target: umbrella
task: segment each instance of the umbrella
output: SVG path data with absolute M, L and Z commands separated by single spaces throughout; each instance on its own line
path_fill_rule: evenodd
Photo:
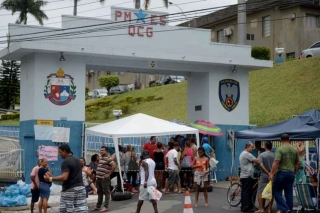
M 223 136 L 224 134 L 224 133 L 219 127 L 212 123 L 207 121 L 202 120 L 198 120 L 189 124 L 190 126 L 195 128 L 198 129 L 201 134 L 213 136 Z

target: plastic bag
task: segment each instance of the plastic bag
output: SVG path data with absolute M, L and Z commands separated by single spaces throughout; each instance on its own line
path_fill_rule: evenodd
M 162 193 L 155 188 L 156 187 L 150 186 L 146 188 L 148 189 L 147 190 L 152 201 L 153 200 L 159 201 L 161 199 L 162 195 Z
M 24 185 L 20 185 L 19 188 L 20 195 L 23 195 L 27 197 L 31 197 L 31 189 L 29 184 L 22 184 Z
M 15 206 L 23 206 L 27 205 L 27 201 L 26 196 L 22 195 L 19 195 L 13 198 Z
M 25 185 L 25 182 L 21 180 L 20 180 L 16 183 L 20 186 Z
M 273 199 L 272 198 L 272 183 L 270 180 L 269 182 L 264 189 L 262 193 L 262 198 L 269 200 Z
M 27 205 L 27 200 L 25 196 L 23 195 L 17 195 L 19 196 L 11 197 L 2 197 L 1 204 L 1 206 L 6 207 L 12 207 L 23 206 Z
M 60 195 L 62 190 L 62 186 L 56 184 L 52 184 L 51 188 L 50 189 L 50 195 Z
M 211 157 L 209 161 L 210 167 L 216 167 L 216 165 L 220 162 L 215 159 L 216 158 Z
M 5 194 L 5 196 L 8 197 L 12 197 L 20 195 L 19 186 L 18 184 L 15 184 L 10 186 L 6 189 Z

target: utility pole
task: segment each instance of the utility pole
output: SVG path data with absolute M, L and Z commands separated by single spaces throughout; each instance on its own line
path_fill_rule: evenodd
M 246 0 L 238 0 L 238 44 L 245 45 L 246 43 Z
M 134 85 L 135 89 L 141 89 L 140 77 L 140 73 L 135 73 L 135 78 Z M 141 7 L 141 0 L 135 0 L 135 9 L 139 10 Z

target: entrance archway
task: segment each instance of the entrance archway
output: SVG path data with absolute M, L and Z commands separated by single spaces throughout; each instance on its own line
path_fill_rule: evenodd
M 99 19 L 84 17 L 62 16 L 62 29 L 34 26 L 10 24 L 9 31 L 12 41 L 8 49 L 0 51 L 0 58 L 4 60 L 21 60 L 20 140 L 21 146 L 25 151 L 26 166 L 25 173 L 27 177 L 38 158 L 36 151 L 38 146 L 58 146 L 59 142 L 68 141 L 76 157 L 81 155 L 83 124 L 85 120 L 85 80 L 86 70 L 90 69 L 109 70 L 123 72 L 156 73 L 188 76 L 188 121 L 203 119 L 222 125 L 225 129 L 229 128 L 244 129 L 249 125 L 248 92 L 248 72 L 272 66 L 272 62 L 256 60 L 251 57 L 251 47 L 210 42 L 211 34 L 210 30 L 173 26 L 168 25 L 168 14 L 163 13 L 112 7 L 112 20 Z M 52 126 L 57 130 L 70 135 L 69 139 L 58 134 L 54 144 L 51 138 L 41 138 L 36 140 L 34 124 Z M 61 168 L 59 163 L 50 162 L 54 173 Z M 66 61 L 59 61 L 62 52 Z

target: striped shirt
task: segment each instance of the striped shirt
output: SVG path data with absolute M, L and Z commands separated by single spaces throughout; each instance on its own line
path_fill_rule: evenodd
M 106 174 L 109 174 L 112 167 L 113 161 L 110 157 L 100 157 L 100 158 L 97 168 L 96 172 L 96 176 L 97 178 L 101 178 L 103 179 Z

